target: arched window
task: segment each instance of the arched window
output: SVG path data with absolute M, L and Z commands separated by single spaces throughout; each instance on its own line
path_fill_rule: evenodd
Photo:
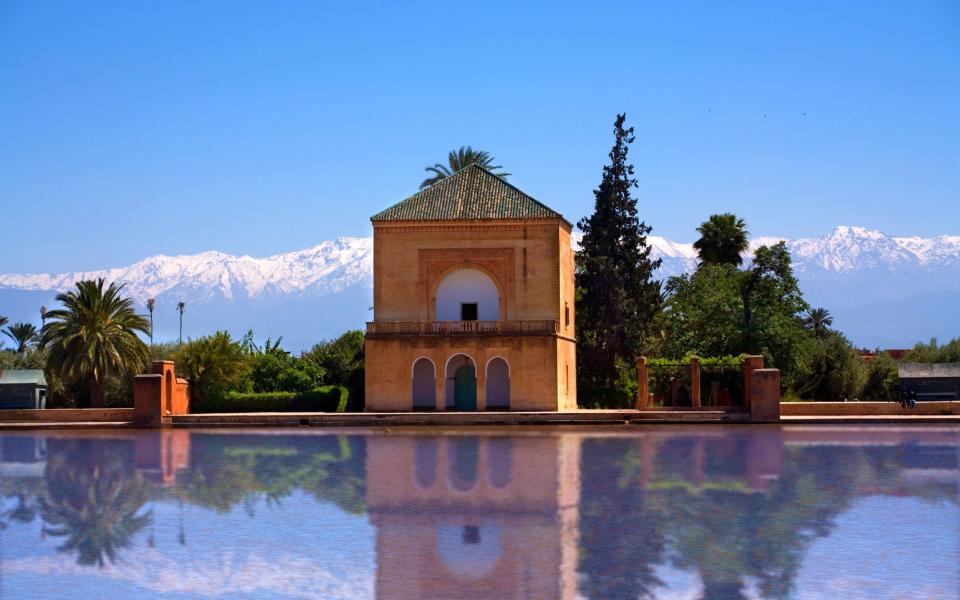
M 436 289 L 435 319 L 439 321 L 484 320 L 501 320 L 499 293 L 495 283 L 488 275 L 478 269 L 462 268 L 453 271 L 446 275 Z
M 487 410 L 510 410 L 510 376 L 508 363 L 502 357 L 495 357 L 488 362 L 486 372 L 486 402 Z
M 413 410 L 435 410 L 436 406 L 436 382 L 435 367 L 432 361 L 424 356 L 415 361 L 412 371 L 412 404 Z
M 445 406 L 446 410 L 473 411 L 477 410 L 477 370 L 476 365 L 472 358 L 465 354 L 456 354 L 447 361 L 445 372 Z

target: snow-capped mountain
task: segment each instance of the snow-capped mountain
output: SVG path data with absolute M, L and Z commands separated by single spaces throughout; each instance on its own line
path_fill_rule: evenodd
M 56 274 L 0 275 L 0 286 L 28 290 L 65 290 L 80 280 L 101 278 L 125 283 L 128 293 L 139 302 L 173 292 L 193 291 L 186 295 L 195 302 L 220 296 L 230 301 L 236 297 L 252 299 L 265 294 L 295 294 L 313 291 L 319 295 L 338 292 L 370 277 L 372 265 L 372 238 L 338 238 L 307 249 L 258 259 L 247 256 L 235 256 L 215 251 L 191 255 L 148 257 L 129 266 L 96 271 Z
M 100 277 L 125 283 L 127 291 L 141 307 L 148 298 L 157 298 L 156 329 L 158 340 L 176 338 L 178 318 L 173 307 L 180 301 L 187 302 L 184 335 L 199 335 L 221 327 L 240 335 L 251 327 L 264 336 L 283 335 L 288 348 L 302 348 L 365 322 L 372 299 L 372 238 L 340 238 L 306 249 L 263 258 L 236 256 L 214 251 L 193 255 L 150 257 L 128 266 L 97 271 L 54 274 L 0 274 L 0 312 L 12 320 L 37 320 L 39 305 L 54 306 L 53 296 L 80 280 Z M 761 237 L 751 240 L 749 254 L 759 246 L 785 240 L 808 301 L 833 311 L 836 326 L 864 345 L 906 345 L 933 335 L 947 337 L 960 335 L 960 236 L 918 237 L 895 237 L 860 227 L 840 226 L 821 238 L 792 239 Z M 696 252 L 691 243 L 680 243 L 649 235 L 653 256 L 663 260 L 658 276 L 665 277 L 690 272 L 697 266 Z

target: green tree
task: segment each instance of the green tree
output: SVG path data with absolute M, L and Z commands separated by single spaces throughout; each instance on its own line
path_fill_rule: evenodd
M 495 159 L 486 151 L 473 150 L 470 146 L 461 146 L 458 150 L 452 151 L 448 154 L 447 164 L 437 163 L 424 169 L 432 174 L 421 183 L 421 189 L 430 186 L 473 164 L 477 165 L 497 176 L 503 178 L 510 177 L 510 173 L 499 171 L 503 166 L 493 164 Z
M 809 337 L 802 325 L 800 317 L 808 308 L 793 272 L 791 258 L 784 241 L 771 246 L 761 246 L 756 250 L 752 264 L 741 276 L 741 293 L 743 304 L 743 326 L 745 339 L 742 351 L 751 354 L 764 354 L 773 361 L 768 366 L 780 369 L 786 381 L 790 382 L 803 366 L 803 347 Z
M 232 340 L 228 332 L 219 331 L 212 335 L 189 341 L 178 348 L 173 354 L 178 374 L 189 381 L 192 400 L 201 402 L 207 398 L 237 388 L 247 374 L 249 369 L 248 358 L 241 347 L 240 343 Z
M 113 283 L 106 287 L 104 279 L 77 282 L 75 291 L 58 294 L 56 299 L 64 307 L 47 312 L 47 322 L 42 331 L 40 344 L 48 350 L 48 370 L 54 371 L 67 382 L 85 383 L 89 391 L 89 403 L 96 408 L 103 405 L 103 382 L 108 373 L 128 375 L 139 372 L 145 367 L 149 352 L 146 345 L 137 334 L 149 332 L 149 322 L 135 311 L 132 300 L 121 295 L 124 286 Z
M 904 362 L 925 362 L 929 363 L 952 362 L 960 362 L 960 338 L 956 338 L 943 345 L 939 344 L 937 338 L 932 338 L 929 343 L 917 343 L 903 358 Z
M 691 354 L 710 357 L 734 355 L 742 353 L 744 336 L 741 319 L 743 305 L 740 281 L 743 274 L 730 264 L 705 264 L 694 273 L 670 278 L 666 286 L 667 298 L 663 315 L 663 334 L 656 352 L 667 358 L 680 359 Z
M 859 396 L 862 400 L 882 401 L 893 401 L 899 398 L 899 382 L 897 364 L 889 354 L 885 352 L 877 351 L 873 359 L 865 363 L 865 382 Z
M 602 180 L 595 193 L 594 213 L 577 223 L 583 234 L 576 260 L 578 364 L 577 375 L 581 398 L 588 402 L 594 397 L 607 395 L 613 388 L 618 377 L 617 362 L 631 364 L 640 352 L 659 304 L 659 290 L 652 279 L 653 271 L 659 267 L 660 260 L 652 260 L 646 237 L 652 229 L 638 218 L 636 199 L 632 197 L 631 190 L 637 187 L 633 165 L 627 162 L 628 146 L 634 141 L 633 128 L 625 128 L 625 114 L 619 114 L 614 125 L 615 143 L 609 155 L 610 164 L 604 166 Z
M 816 339 L 809 346 L 808 365 L 803 377 L 795 382 L 798 395 L 802 398 L 826 401 L 837 401 L 847 398 L 857 397 L 866 382 L 866 370 L 858 352 L 840 332 L 831 331 L 825 337 Z
M 350 405 L 347 409 L 351 411 L 363 410 L 364 394 L 364 332 L 357 330 L 350 330 L 334 340 L 321 342 L 300 357 L 304 360 L 313 363 L 323 369 L 326 383 L 341 385 L 347 388 L 350 394 Z
M 154 322 L 153 320 L 156 301 L 155 298 L 150 297 L 146 302 L 146 306 L 149 312 L 150 326 L 150 343 L 152 347 L 154 340 Z
M 300 357 L 296 357 L 281 347 L 280 343 L 283 338 L 278 338 L 276 342 L 267 339 L 262 350 L 253 343 L 251 333 L 241 341 L 241 346 L 250 356 L 251 367 L 249 377 L 249 390 L 255 392 L 307 392 L 324 384 L 325 369 L 315 362 Z
M 179 314 L 179 336 L 178 340 L 182 345 L 183 339 L 183 317 L 185 310 L 186 303 L 182 301 L 177 303 L 177 310 Z
M 697 251 L 701 264 L 727 264 L 739 266 L 743 263 L 742 255 L 748 248 L 748 234 L 744 221 L 729 213 L 711 215 L 706 222 L 702 223 L 697 229 L 700 234 L 700 238 L 694 242 L 693 246 Z
M 39 332 L 35 326 L 29 323 L 19 322 L 8 326 L 3 332 L 8 337 L 16 343 L 16 352 L 23 353 L 27 351 L 31 344 L 37 341 Z
M 744 353 L 765 355 L 768 365 L 781 370 L 784 383 L 790 385 L 803 373 L 810 333 L 804 329 L 799 315 L 808 309 L 793 273 L 789 254 L 783 242 L 770 247 L 764 246 L 757 249 L 753 263 L 744 271 L 731 264 L 704 263 L 695 273 L 669 278 L 667 285 L 667 301 L 660 325 L 664 331 L 653 353 L 669 358 L 679 359 L 690 354 L 705 356 L 737 355 Z
M 833 323 L 833 319 L 828 310 L 821 308 L 810 308 L 807 312 L 803 319 L 803 323 L 804 327 L 813 333 L 815 337 L 820 338 L 826 337 Z

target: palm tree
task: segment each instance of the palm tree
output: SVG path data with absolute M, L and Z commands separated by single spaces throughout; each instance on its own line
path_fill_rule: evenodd
M 811 308 L 807 313 L 802 322 L 805 328 L 809 330 L 818 338 L 825 338 L 833 323 L 833 319 L 828 310 L 824 308 Z
M 730 213 L 712 215 L 697 230 L 702 236 L 692 245 L 698 252 L 701 264 L 728 264 L 739 266 L 743 261 L 741 254 L 748 249 L 748 243 L 746 226 L 743 220 Z
M 177 305 L 177 309 L 179 313 L 179 343 L 182 344 L 182 330 L 183 316 L 185 308 L 185 302 L 181 301 Z
M 1 315 L 0 316 L 0 327 L 2 327 L 5 325 L 9 322 L 7 318 Z
M 146 303 L 150 316 L 150 341 L 151 347 L 154 343 L 153 336 L 153 328 L 154 330 L 153 321 L 153 316 L 155 305 L 155 298 L 149 298 Z
M 43 304 L 40 308 L 40 312 L 41 316 L 42 326 L 45 325 L 47 316 L 47 309 Z
M 503 166 L 493 164 L 495 159 L 486 151 L 475 151 L 470 146 L 462 147 L 449 153 L 446 165 L 438 163 L 424 169 L 433 174 L 421 183 L 421 189 L 432 185 L 473 164 L 477 165 L 497 176 L 503 178 L 510 176 L 510 174 L 502 171 L 494 172 Z
M 76 284 L 76 290 L 56 295 L 63 308 L 47 312 L 48 323 L 43 327 L 41 344 L 48 349 L 48 367 L 57 372 L 67 381 L 86 382 L 89 388 L 91 405 L 99 408 L 102 404 L 102 385 L 107 372 L 136 373 L 145 366 L 149 357 L 149 350 L 136 332 L 148 334 L 149 321 L 135 312 L 132 300 L 121 296 L 123 285 L 112 283 L 106 288 L 103 278 L 93 281 L 81 281 Z
M 41 514 L 44 522 L 43 533 L 65 539 L 57 551 L 77 554 L 77 564 L 104 567 L 107 561 L 115 562 L 119 551 L 129 547 L 134 536 L 152 522 L 152 511 L 141 511 L 150 497 L 149 484 L 110 445 L 100 440 L 71 441 L 61 450 L 52 454 L 45 468 L 46 493 L 41 497 Z
M 24 353 L 32 342 L 36 341 L 38 335 L 38 331 L 36 327 L 30 323 L 18 322 L 7 327 L 3 332 L 6 336 L 13 340 L 16 344 L 18 353 Z

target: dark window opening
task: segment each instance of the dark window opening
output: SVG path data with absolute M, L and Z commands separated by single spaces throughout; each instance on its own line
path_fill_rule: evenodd
M 569 304 L 565 302 L 565 326 L 568 327 L 570 326 L 570 317 Z
M 478 320 L 478 303 L 461 303 L 461 321 L 474 321 Z

